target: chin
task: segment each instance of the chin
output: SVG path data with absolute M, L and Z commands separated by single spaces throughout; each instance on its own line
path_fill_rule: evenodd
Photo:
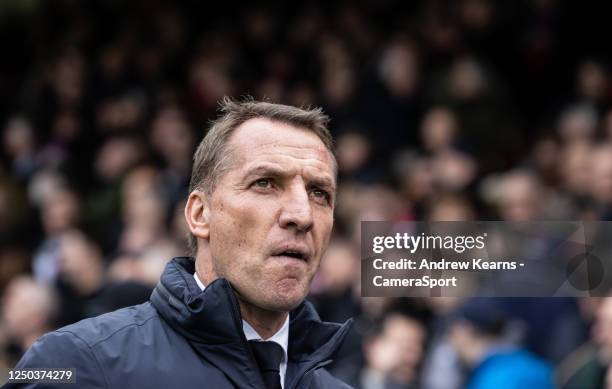
M 304 299 L 302 298 L 300 299 L 283 301 L 281 302 L 276 302 L 270 305 L 268 309 L 272 311 L 283 312 L 289 312 L 298 307 L 300 304 Z
M 289 294 L 281 293 L 273 298 L 272 298 L 269 304 L 270 310 L 282 312 L 288 312 L 294 309 L 302 303 L 306 297 L 306 293 L 300 291 L 296 291 Z

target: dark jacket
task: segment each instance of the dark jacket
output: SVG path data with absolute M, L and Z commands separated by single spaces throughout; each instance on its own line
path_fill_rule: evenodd
M 202 293 L 193 278 L 194 262 L 188 258 L 181 257 L 169 262 L 149 302 L 79 322 L 43 336 L 31 347 L 18 364 L 18 368 L 39 367 L 76 368 L 77 387 L 81 389 L 92 388 L 200 388 L 205 389 L 243 388 L 262 389 L 264 385 L 242 329 L 242 322 L 237 301 L 228 280 L 222 279 L 214 280 Z M 304 302 L 290 314 L 288 360 L 285 388 L 344 388 L 348 386 L 330 375 L 323 367 L 328 364 L 348 332 L 350 321 L 342 325 L 322 322 L 310 303 Z M 30 385 L 19 386 L 30 388 L 53 387 Z

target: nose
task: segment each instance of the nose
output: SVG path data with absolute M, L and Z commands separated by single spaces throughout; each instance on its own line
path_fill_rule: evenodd
M 279 218 L 279 224 L 281 228 L 290 229 L 295 229 L 299 232 L 307 232 L 311 230 L 313 226 L 313 218 L 309 195 L 303 184 L 299 184 L 293 185 L 287 190 L 286 195 L 282 199 L 283 202 L 281 212 Z

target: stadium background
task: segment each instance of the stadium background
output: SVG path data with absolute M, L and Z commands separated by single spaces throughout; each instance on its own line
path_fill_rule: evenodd
M 332 370 L 362 388 L 461 388 L 469 379 L 469 371 L 461 366 L 449 337 L 451 312 L 470 303 L 453 299 L 388 299 L 359 297 L 359 220 L 609 220 L 612 216 L 612 124 L 610 66 L 612 52 L 606 39 L 611 5 L 551 0 L 495 1 L 486 0 L 317 2 L 255 4 L 230 2 L 94 1 L 2 0 L 0 8 L 0 367 L 12 367 L 32 341 L 47 331 L 78 320 L 146 300 L 168 258 L 185 253 L 186 228 L 182 216 L 192 153 L 223 95 L 252 97 L 301 106 L 322 106 L 331 117 L 339 161 L 339 192 L 334 239 L 312 287 L 312 298 L 324 320 L 339 321 L 356 316 L 356 325 Z M 510 324 L 504 336 L 550 363 L 561 387 L 602 388 L 612 352 L 612 303 L 606 299 L 556 299 L 496 299 L 469 320 L 482 329 L 501 311 Z

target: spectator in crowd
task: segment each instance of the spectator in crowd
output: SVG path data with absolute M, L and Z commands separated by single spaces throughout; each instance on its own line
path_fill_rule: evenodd
M 360 373 L 355 375 L 353 384 L 356 388 L 365 389 L 386 389 L 419 388 L 419 373 L 427 341 L 427 317 L 421 312 L 410 312 L 405 304 L 401 309 L 397 306 L 388 310 L 384 315 L 379 325 L 365 338 L 364 347 L 365 364 Z
M 53 328 L 59 312 L 59 302 L 55 292 L 51 287 L 35 280 L 27 275 L 12 279 L 6 288 L 2 297 L 2 309 L 1 316 L 4 320 L 0 329 L 0 344 L 12 351 L 6 357 L 6 361 L 10 366 L 14 365 L 21 355 L 41 336 Z
M 152 289 L 140 283 L 110 283 L 106 273 L 106 266 L 103 260 L 101 250 L 97 244 L 80 231 L 76 230 L 70 230 L 61 235 L 59 245 L 60 272 L 57 286 L 62 300 L 59 324 L 63 325 L 75 322 L 83 318 L 93 317 L 106 312 L 145 301 L 150 294 Z
M 509 388 L 554 388 L 551 365 L 525 350 L 507 342 L 508 318 L 493 300 L 475 298 L 467 301 L 461 305 L 455 314 L 456 318 L 454 323 L 450 329 L 450 338 L 460 358 L 467 368 L 471 370 L 464 387 L 470 389 Z
M 452 314 L 462 302 L 462 299 L 450 297 L 433 297 L 428 300 L 434 315 L 431 326 L 431 339 L 429 347 L 423 363 L 423 369 L 421 377 L 421 387 L 425 389 L 457 389 L 461 388 L 464 380 L 464 369 L 456 351 L 453 346 L 449 334 L 449 330 L 452 323 Z
M 603 221 L 612 219 L 612 144 L 603 144 L 594 149 L 591 163 L 592 175 L 591 183 L 592 187 L 592 194 L 596 201 L 600 209 Z
M 344 322 L 350 318 L 359 317 L 362 310 L 357 297 L 359 293 L 358 276 L 360 271 L 359 254 L 353 242 L 345 238 L 335 237 L 331 242 L 321 262 L 320 268 L 311 288 L 310 299 L 315 306 L 322 320 L 333 322 Z M 345 379 L 351 379 L 357 367 L 361 366 L 362 362 L 361 350 L 363 345 L 361 329 L 351 328 L 341 348 L 336 356 L 336 363 L 330 366 L 330 370 L 340 375 Z
M 584 344 L 577 348 L 558 365 L 556 373 L 556 380 L 560 389 L 589 389 L 602 388 L 606 378 L 606 368 L 610 365 L 609 352 L 609 343 L 610 327 L 612 323 L 612 305 L 609 298 L 587 298 L 582 300 L 583 313 L 588 321 L 595 321 L 591 329 L 591 336 Z
M 78 220 L 80 203 L 76 193 L 66 188 L 60 188 L 47 194 L 42 201 L 40 213 L 42 221 L 43 231 L 45 238 L 35 254 L 32 263 L 35 277 L 39 280 L 45 282 L 54 282 L 56 279 L 60 270 L 60 242 L 62 234 L 76 227 Z

